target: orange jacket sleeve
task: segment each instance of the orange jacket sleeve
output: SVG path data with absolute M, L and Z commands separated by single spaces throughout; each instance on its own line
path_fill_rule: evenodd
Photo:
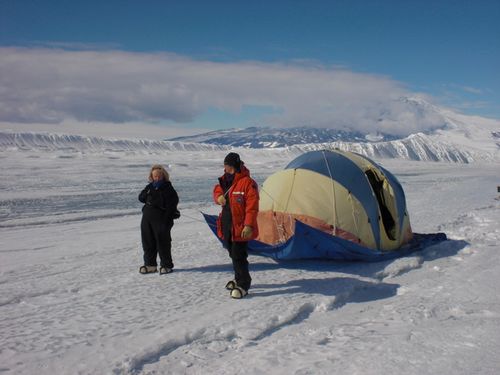
M 218 202 L 218 198 L 222 195 L 224 194 L 222 187 L 221 188 L 220 184 L 216 184 L 214 187 L 213 192 L 213 199 L 216 204 L 220 204 Z
M 244 225 L 248 225 L 254 227 L 252 228 L 257 229 L 257 218 L 259 207 L 259 194 L 257 185 L 254 180 L 250 180 L 250 182 L 247 186 L 246 193 L 246 199 L 245 214 Z

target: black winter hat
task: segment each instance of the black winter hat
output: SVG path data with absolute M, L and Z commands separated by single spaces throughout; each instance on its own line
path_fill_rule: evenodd
M 224 157 L 224 165 L 227 165 L 233 167 L 238 170 L 239 170 L 241 165 L 241 161 L 240 157 L 237 153 L 231 152 Z

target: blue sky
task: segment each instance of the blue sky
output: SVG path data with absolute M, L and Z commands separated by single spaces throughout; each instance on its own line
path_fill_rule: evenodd
M 171 71 L 172 60 L 181 59 L 196 72 L 208 68 L 202 82 L 228 66 L 238 77 L 244 71 L 250 81 L 253 70 L 263 77 L 282 67 L 281 75 L 284 71 L 313 93 L 316 69 L 337 84 L 339 72 L 352 74 L 352 86 L 364 85 L 364 78 L 373 83 L 372 90 L 378 91 L 372 80 L 381 80 L 380 90 L 389 90 L 393 97 L 403 93 L 428 95 L 435 103 L 455 108 L 464 113 L 500 119 L 500 1 L 250 1 L 44 1 L 2 0 L 0 7 L 0 55 L 18 61 L 22 57 L 33 61 L 40 54 L 42 63 L 49 51 L 61 52 L 59 57 L 50 56 L 50 65 L 67 72 L 67 60 L 82 62 L 74 65 L 83 72 L 88 64 L 85 59 L 70 53 L 94 51 L 98 60 L 120 57 L 138 63 L 120 74 L 133 74 L 150 61 L 170 61 L 162 68 Z M 304 102 L 305 95 L 291 98 L 285 103 L 272 99 L 284 93 L 277 92 L 266 100 L 255 99 L 260 87 L 251 87 L 252 95 L 246 97 L 244 91 L 233 89 L 222 99 L 208 100 L 200 93 L 209 83 L 200 86 L 176 76 L 162 83 L 165 90 L 182 88 L 189 91 L 190 108 L 183 108 L 182 96 L 176 96 L 180 106 L 167 114 L 159 108 L 148 109 L 145 98 L 137 99 L 142 105 L 124 111 L 132 115 L 116 119 L 112 113 L 102 114 L 106 109 L 91 107 L 98 97 L 89 99 L 88 92 L 96 92 L 101 86 L 89 87 L 84 98 L 90 103 L 86 108 L 70 109 L 77 105 L 65 103 L 64 110 L 45 102 L 39 104 L 40 113 L 50 113 L 54 116 L 42 115 L 40 122 L 59 122 L 71 115 L 80 121 L 137 122 L 151 122 L 195 128 L 213 128 L 279 122 L 277 118 L 298 102 Z M 0 114 L 2 121 L 36 122 L 36 113 L 26 119 L 8 110 Z M 282 118 L 281 122 L 308 122 L 308 116 L 295 115 Z M 353 120 L 337 107 L 332 115 L 346 122 Z M 8 84 L 12 91 L 26 89 L 27 81 L 20 84 L 10 80 Z M 324 93 L 325 87 L 317 89 L 329 100 L 342 102 L 346 98 Z M 152 81 L 151 76 L 140 73 L 136 78 L 137 85 Z M 215 95 L 226 88 L 210 81 L 210 89 Z M 351 92 L 348 97 L 360 97 L 369 102 L 366 93 Z M 78 115 L 85 110 L 96 113 L 88 119 Z M 310 123 L 324 125 L 326 116 L 320 119 L 310 119 Z M 11 73 L 9 64 L 2 64 L 2 75 Z M 91 72 L 86 71 L 82 80 L 91 82 Z M 66 91 L 73 91 L 77 82 L 70 82 Z M 312 104 L 303 111 L 311 112 L 319 108 Z M 12 76 L 25 77 L 28 73 L 17 71 Z M 41 70 L 40 75 L 50 76 L 54 71 Z M 236 104 L 229 101 L 229 96 L 241 98 Z M 43 82 L 37 82 L 32 84 L 37 90 Z M 3 103 L 14 103 L 13 96 Z M 56 77 L 71 76 L 57 72 Z M 388 82 L 395 91 L 384 87 Z M 383 91 L 372 97 L 383 96 Z

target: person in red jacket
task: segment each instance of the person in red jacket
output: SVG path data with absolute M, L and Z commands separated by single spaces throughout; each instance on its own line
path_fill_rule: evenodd
M 242 298 L 248 293 L 251 283 L 248 260 L 248 241 L 255 239 L 258 235 L 257 217 L 259 205 L 259 198 L 258 185 L 250 176 L 250 172 L 245 166 L 237 153 L 231 152 L 224 158 L 224 175 L 219 178 L 219 183 L 215 185 L 213 192 L 214 201 L 223 207 L 217 221 L 217 235 L 222 240 L 223 246 L 227 249 L 232 260 L 234 272 L 234 280 L 229 281 L 226 285 L 226 289 L 230 290 L 231 298 Z

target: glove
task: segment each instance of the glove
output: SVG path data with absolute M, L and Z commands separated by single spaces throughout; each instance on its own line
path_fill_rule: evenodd
M 241 237 L 244 239 L 249 238 L 252 236 L 253 230 L 251 226 L 245 225 L 241 233 Z
M 220 195 L 217 200 L 220 205 L 223 206 L 226 204 L 226 200 L 224 196 L 225 195 Z

